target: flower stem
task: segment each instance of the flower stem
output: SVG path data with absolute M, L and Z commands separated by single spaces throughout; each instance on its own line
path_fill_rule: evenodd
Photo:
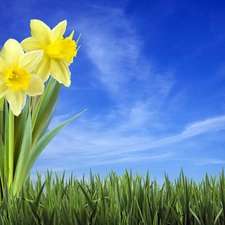
M 4 97 L 0 98 L 0 136 L 2 139 L 3 141 L 3 123 L 4 125 L 3 118 L 3 112 L 4 102 L 4 98 L 2 98 Z
M 14 159 L 14 115 L 11 109 L 10 108 L 9 115 L 9 136 L 8 136 L 9 138 L 8 149 L 9 147 L 8 151 L 8 155 L 9 153 L 8 158 L 9 174 L 8 181 L 9 187 L 11 186 L 13 181 Z

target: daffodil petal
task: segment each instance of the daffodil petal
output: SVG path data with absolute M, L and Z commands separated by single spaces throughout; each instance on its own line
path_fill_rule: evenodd
M 10 89 L 9 88 L 5 95 L 5 99 L 7 100 L 14 115 L 18 116 L 21 112 L 26 102 L 26 96 L 25 91 L 21 91 L 15 92 Z
M 40 76 L 39 76 L 35 74 L 31 74 L 33 75 L 29 78 L 31 78 L 30 83 L 27 90 L 26 89 L 26 94 L 30 96 L 34 96 L 42 94 L 44 90 L 44 83 Z
M 8 88 L 5 83 L 4 77 L 2 76 L 0 76 L 0 98 L 4 96 Z
M 7 66 L 11 67 L 12 66 L 18 64 L 18 63 L 20 59 L 24 54 L 23 50 L 19 42 L 14 39 L 10 39 L 6 41 L 4 45 L 1 53 L 2 57 L 5 62 Z
M 64 34 L 66 30 L 67 22 L 65 19 L 64 21 L 63 21 L 59 23 L 52 29 L 51 34 L 51 41 L 53 42 L 59 39 Z
M 42 77 L 43 81 L 45 82 L 48 78 L 50 74 L 51 62 L 50 58 L 48 56 L 44 55 L 43 56 L 43 57 L 36 70 L 36 74 L 37 74 Z
M 70 78 L 70 74 L 71 74 L 67 64 L 66 61 L 62 60 L 52 59 L 51 64 L 51 73 L 52 77 L 58 81 L 59 83 L 63 83 L 66 87 L 69 87 L 71 83 Z
M 39 50 L 43 49 L 43 45 L 41 43 L 37 38 L 33 37 L 29 37 L 25 39 L 21 42 L 21 44 L 22 48 L 27 52 L 34 50 Z
M 36 68 L 38 64 L 42 59 L 43 54 L 43 50 L 35 50 L 37 51 L 32 51 L 25 54 L 24 54 L 19 63 L 19 66 L 25 68 L 28 72 L 33 73 Z
M 0 74 L 3 74 L 6 69 L 7 69 L 4 61 L 1 57 L 0 60 Z
M 72 31 L 69 37 L 71 40 L 73 39 L 74 35 L 74 31 Z M 78 43 L 79 39 L 75 42 Z M 79 37 L 80 39 L 80 36 Z
M 39 20 L 34 19 L 30 21 L 31 33 L 32 36 L 39 40 L 42 44 L 47 45 L 50 43 L 50 33 L 51 31 L 49 27 L 43 22 Z

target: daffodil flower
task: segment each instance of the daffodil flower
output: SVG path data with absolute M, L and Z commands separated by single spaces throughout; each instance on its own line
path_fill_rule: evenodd
M 41 60 L 43 55 L 43 50 L 38 50 L 27 53 L 24 52 L 19 42 L 14 39 L 9 39 L 4 45 L 2 49 L 0 60 L 0 98 L 4 97 L 7 100 L 14 115 L 18 116 L 21 112 L 26 102 L 26 95 L 30 96 L 34 96 L 42 94 L 44 90 L 44 83 L 40 76 L 34 73 L 38 64 Z
M 31 32 L 31 36 L 25 39 L 20 43 L 26 52 L 39 49 L 44 51 L 43 57 L 40 63 L 37 68 L 37 73 L 41 76 L 44 81 L 46 81 L 50 75 L 60 83 L 63 83 L 66 87 L 70 86 L 71 81 L 70 80 L 71 73 L 68 67 L 72 62 L 77 53 L 77 46 L 76 42 L 72 39 L 73 37 L 73 31 L 70 36 L 65 38 L 63 36 L 66 30 L 67 21 L 65 20 L 59 23 L 52 30 L 43 22 L 39 20 L 31 20 L 30 24 Z

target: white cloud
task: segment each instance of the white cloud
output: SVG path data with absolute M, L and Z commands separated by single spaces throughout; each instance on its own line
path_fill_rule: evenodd
M 99 80 L 105 89 L 111 96 L 117 100 L 127 100 L 127 98 L 136 97 L 135 101 L 142 97 L 148 98 L 157 95 L 167 95 L 173 84 L 173 80 L 171 74 L 161 74 L 154 69 L 153 63 L 142 54 L 144 42 L 140 37 L 131 21 L 127 19 L 123 8 L 112 8 L 92 6 L 89 10 L 85 19 L 81 18 L 76 24 L 79 30 L 82 30 L 83 34 L 82 39 L 82 51 L 85 51 L 92 63 L 96 68 L 95 76 L 97 80 Z
M 91 121 L 84 120 L 81 116 L 78 120 L 63 130 L 43 153 L 41 158 L 46 159 L 50 157 L 54 160 L 59 160 L 63 159 L 64 161 L 73 160 L 83 162 L 88 166 L 95 165 L 103 165 L 109 163 L 119 163 L 124 162 L 128 163 L 146 161 L 146 160 L 153 161 L 161 161 L 170 159 L 176 159 L 176 154 L 178 153 L 178 149 L 183 149 L 182 142 L 195 136 L 212 132 L 216 132 L 225 128 L 225 116 L 221 116 L 213 118 L 209 118 L 203 121 L 199 121 L 187 126 L 184 131 L 179 134 L 160 139 L 152 136 L 145 132 L 140 132 L 133 127 L 130 131 L 122 126 L 116 126 L 113 123 L 109 128 L 104 122 L 100 123 L 98 119 Z M 169 145 L 174 146 L 174 144 L 179 147 L 175 149 Z M 207 161 L 202 162 L 195 162 L 199 164 L 207 163 Z M 214 161 L 214 163 L 222 163 L 222 161 Z M 126 124 L 130 128 L 130 124 Z
M 189 137 L 204 133 L 211 132 L 215 132 L 220 130 L 224 130 L 225 128 L 225 115 L 221 116 L 219 116 L 211 118 L 209 118 L 205 120 L 196 122 L 189 125 L 187 127 L 182 134 L 184 138 L 185 137 Z
M 130 164 L 131 163 L 135 163 L 140 162 L 140 163 L 144 161 L 154 162 L 158 162 L 163 161 L 172 157 L 174 155 L 170 152 L 166 152 L 164 153 L 160 153 L 153 155 L 141 155 L 143 154 L 135 155 L 122 155 L 119 157 L 113 159 L 109 158 L 107 158 L 103 160 L 102 159 L 98 161 L 95 162 L 95 165 L 103 165 L 108 164 L 121 163 L 126 163 Z
M 89 16 L 89 19 L 81 20 L 78 24 L 80 30 L 84 30 L 84 33 L 82 37 L 83 49 L 85 49 L 89 58 L 92 62 L 97 68 L 99 72 L 96 74 L 96 78 L 104 85 L 107 90 L 113 93 L 121 90 L 121 89 L 126 83 L 129 80 L 133 70 L 135 68 L 137 59 L 139 56 L 140 49 L 139 51 L 140 45 L 137 35 L 131 25 L 126 19 L 121 9 L 110 9 L 106 10 L 103 8 L 94 9 L 99 10 L 99 14 L 104 14 L 101 16 Z M 92 15 L 97 13 L 95 10 L 95 13 L 91 13 Z
M 173 135 L 159 140 L 152 141 L 152 147 L 159 147 L 164 146 L 171 143 L 177 143 L 183 140 L 199 135 L 203 134 L 216 132 L 225 129 L 225 116 L 217 116 L 219 117 L 209 118 L 205 120 L 196 122 L 186 126 L 186 127 L 184 130 L 184 131 L 177 135 Z
M 88 57 L 97 70 L 93 73 L 95 77 L 101 84 L 94 87 L 100 89 L 104 88 L 106 95 L 109 95 L 113 102 L 107 105 L 107 114 L 97 117 L 101 123 L 111 127 L 110 129 L 118 129 L 122 132 L 133 132 L 133 130 L 144 130 L 150 126 L 155 127 L 163 126 L 156 118 L 159 110 L 171 89 L 174 83 L 174 79 L 172 73 L 167 71 L 160 72 L 149 59 L 144 56 L 142 52 L 144 43 L 137 32 L 135 27 L 132 23 L 126 16 L 124 12 L 124 8 L 116 8 L 100 7 L 97 5 L 91 5 L 80 19 L 76 20 L 76 24 L 69 24 L 73 27 L 77 27 L 83 34 L 82 39 L 82 51 L 85 51 Z M 100 98 L 95 101 L 101 101 Z
M 194 165 L 201 166 L 207 165 L 220 164 L 225 164 L 225 160 L 218 159 L 212 158 L 205 158 L 203 159 L 195 160 L 194 163 Z

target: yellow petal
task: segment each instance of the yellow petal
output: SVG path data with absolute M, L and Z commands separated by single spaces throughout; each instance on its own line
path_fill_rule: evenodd
M 6 92 L 8 88 L 5 83 L 5 76 L 3 74 L 6 68 L 5 69 L 5 64 L 3 60 L 2 59 L 1 57 L 0 59 L 0 98 L 5 95 Z
M 39 50 L 43 49 L 44 46 L 41 43 L 37 38 L 33 37 L 29 37 L 25 39 L 21 42 L 21 44 L 22 48 L 27 52 L 34 50 Z
M 44 45 L 48 45 L 50 42 L 50 33 L 51 31 L 49 27 L 43 22 L 39 20 L 33 19 L 35 20 L 31 20 L 30 24 L 31 30 L 31 35 L 37 39 Z
M 0 76 L 0 98 L 4 96 L 8 88 L 5 83 L 5 80 L 3 76 Z
M 34 96 L 42 94 L 44 90 L 44 83 L 42 79 L 40 78 L 41 77 L 35 74 L 32 74 L 31 77 L 29 86 L 27 90 L 26 89 L 26 94 L 30 96 Z
M 20 59 L 24 54 L 23 50 L 19 42 L 14 39 L 10 39 L 8 40 L 7 40 L 3 47 L 2 52 L 2 57 L 8 67 L 14 66 L 14 65 L 18 64 L 18 63 Z
M 1 57 L 0 59 L 0 74 L 3 74 L 4 72 L 7 68 L 7 67 L 3 59 Z
M 52 29 L 51 34 L 51 42 L 53 42 L 59 39 L 64 34 L 66 30 L 67 22 L 65 19 L 64 21 L 63 21 L 59 23 Z
M 5 95 L 5 99 L 7 100 L 14 115 L 18 116 L 21 112 L 26 102 L 26 95 L 24 91 L 19 91 L 15 92 L 10 89 L 9 88 Z
M 70 39 L 72 40 L 74 36 L 74 32 L 73 30 L 69 36 Z M 77 44 L 79 40 L 77 40 L 76 42 Z M 77 37 L 80 38 L 80 37 L 81 36 Z
M 51 65 L 51 73 L 52 77 L 58 81 L 59 83 L 63 83 L 66 87 L 69 87 L 71 83 L 70 78 L 70 74 L 71 74 L 69 69 L 68 66 L 67 62 L 65 60 L 53 59 L 52 58 Z
M 37 68 L 35 73 L 42 77 L 43 81 L 45 82 L 48 78 L 50 74 L 51 62 L 50 58 L 48 56 L 44 55 L 43 56 L 43 57 Z
M 35 72 L 34 71 L 36 68 L 38 64 L 42 59 L 43 54 L 43 50 L 35 50 L 37 51 L 32 51 L 25 54 L 24 55 L 21 59 L 18 65 L 21 67 L 25 68 L 29 73 Z

